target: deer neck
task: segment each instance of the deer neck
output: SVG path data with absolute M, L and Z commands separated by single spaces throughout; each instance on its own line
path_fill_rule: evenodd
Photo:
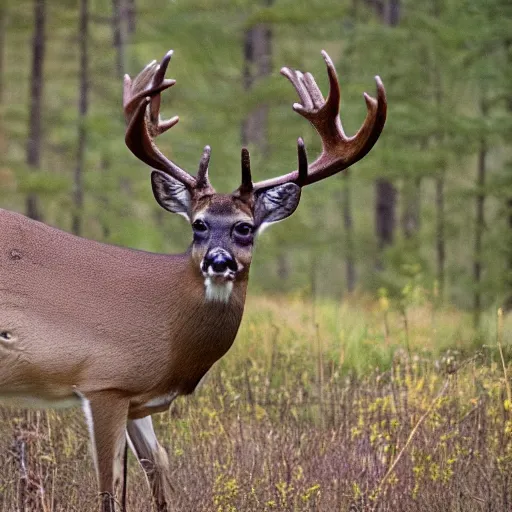
M 163 328 L 162 339 L 165 343 L 169 366 L 163 374 L 170 376 L 165 380 L 164 388 L 174 390 L 181 394 L 187 394 L 193 391 L 198 382 L 211 366 L 227 352 L 235 340 L 243 315 L 248 280 L 246 276 L 233 282 L 228 300 L 213 300 L 207 296 L 207 289 L 203 277 L 186 253 L 172 258 L 169 266 L 172 270 L 168 277 L 168 287 L 173 289 L 169 295 Z M 155 360 L 155 367 L 159 363 Z

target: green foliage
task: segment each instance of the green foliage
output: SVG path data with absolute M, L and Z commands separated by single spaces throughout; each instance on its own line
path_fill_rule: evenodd
M 70 177 L 61 175 L 41 172 L 35 173 L 30 173 L 26 172 L 19 175 L 18 191 L 23 194 L 36 193 L 42 196 L 48 196 L 50 197 L 69 190 L 70 184 Z
M 483 134 L 489 146 L 486 215 L 481 289 L 484 295 L 484 307 L 492 307 L 509 289 L 510 236 L 505 205 L 511 196 L 510 143 L 511 25 L 510 5 L 504 0 L 401 2 L 398 26 L 383 24 L 368 2 L 315 1 L 304 3 L 287 0 L 255 3 L 244 0 L 199 0 L 170 2 L 158 0 L 150 5 L 137 4 L 136 33 L 126 35 L 126 70 L 134 76 L 148 61 L 161 57 L 170 46 L 176 50 L 168 73 L 178 84 L 164 95 L 163 112 L 165 116 L 180 115 L 180 123 L 157 142 L 165 153 L 194 173 L 204 144 L 212 145 L 211 179 L 219 191 L 231 191 L 239 184 L 240 124 L 253 109 L 262 104 L 269 106 L 268 155 L 251 146 L 255 179 L 263 179 L 296 167 L 296 138 L 303 135 L 312 161 L 321 149 L 316 132 L 290 108 L 297 99 L 292 87 L 277 73 L 282 64 L 311 71 L 325 93 L 328 85 L 320 50 L 328 49 L 338 69 L 342 91 L 341 115 L 347 134 L 355 134 L 366 114 L 361 91 L 373 91 L 372 75 L 380 74 L 386 87 L 389 105 L 387 126 L 375 149 L 351 171 L 353 232 L 351 243 L 343 224 L 343 178 L 339 176 L 305 190 L 299 211 L 283 225 L 267 231 L 260 244 L 253 267 L 255 289 L 270 291 L 282 290 L 336 297 L 345 292 L 345 259 L 350 255 L 356 263 L 359 290 L 375 290 L 382 286 L 399 293 L 408 277 L 407 267 L 419 267 L 424 287 L 432 289 L 436 279 L 434 178 L 445 176 L 448 298 L 466 308 L 475 286 L 468 276 L 474 257 L 468 247 L 474 240 L 473 216 L 475 196 L 476 155 Z M 32 35 L 32 3 L 27 0 L 6 3 L 2 11 L 7 18 L 1 74 L 0 123 L 0 177 L 15 175 L 0 191 L 3 205 L 23 211 L 27 192 L 40 194 L 45 220 L 68 230 L 72 204 L 72 177 L 76 157 L 78 84 L 77 3 L 48 4 L 43 115 L 43 159 L 41 173 L 27 173 L 26 160 L 30 62 Z M 101 0 L 90 4 L 91 13 L 89 82 L 92 90 L 87 125 L 85 236 L 152 250 L 177 251 L 185 249 L 190 235 L 181 223 L 170 220 L 154 224 L 159 213 L 151 194 L 147 169 L 128 153 L 123 142 L 124 122 L 121 108 L 122 80 L 116 76 L 111 16 L 112 2 Z M 382 257 L 386 271 L 377 276 L 374 265 L 378 250 L 374 234 L 374 179 L 381 177 L 392 179 L 399 192 L 395 245 Z M 247 29 L 263 23 L 271 30 L 273 74 L 256 83 L 249 93 L 243 89 L 244 35 Z M 409 181 L 421 181 L 421 221 L 412 241 L 402 235 L 398 221 L 406 204 Z M 486 116 L 480 110 L 482 93 L 490 104 Z

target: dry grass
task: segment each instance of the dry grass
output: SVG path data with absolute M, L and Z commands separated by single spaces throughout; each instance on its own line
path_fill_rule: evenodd
M 407 311 L 407 335 L 404 331 L 404 314 L 361 300 L 357 305 L 305 304 L 301 301 L 258 298 L 249 302 L 247 318 L 234 349 L 213 369 L 207 382 L 193 397 L 177 400 L 168 413 L 155 417 L 160 438 L 169 450 L 178 510 L 195 511 L 428 511 L 503 511 L 512 509 L 512 426 L 505 374 L 510 354 L 507 322 L 502 330 L 500 354 L 491 328 L 488 348 L 474 349 L 483 340 L 466 328 L 466 316 L 456 311 L 436 311 L 426 304 Z M 30 501 L 25 510 L 92 511 L 97 503 L 92 463 L 88 450 L 86 429 L 79 411 L 28 413 L 0 409 L 0 511 L 17 511 L 20 486 Z M 150 497 L 141 471 L 130 457 L 128 510 L 150 511 Z

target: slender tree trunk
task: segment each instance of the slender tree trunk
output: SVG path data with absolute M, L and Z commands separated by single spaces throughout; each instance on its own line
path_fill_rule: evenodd
M 400 6 L 400 0 L 388 0 L 388 4 L 387 6 L 388 10 L 387 15 L 389 25 L 394 26 L 398 25 L 401 11 Z
M 5 38 L 7 26 L 7 7 L 3 5 L 0 5 L 0 154 L 4 155 L 7 151 L 4 129 L 3 116 L 2 117 L 4 94 L 3 95 L 4 87 L 4 77 L 5 71 L 4 67 L 5 59 L 4 61 L 5 51 Z
M 45 0 L 34 0 L 34 30 L 32 48 L 32 58 L 30 88 L 30 106 L 28 136 L 26 152 L 26 162 L 33 172 L 37 172 L 41 165 L 42 133 L 41 126 L 43 91 L 43 69 L 45 54 Z M 37 220 L 41 220 L 42 216 L 40 212 L 37 195 L 33 192 L 28 194 L 26 201 L 26 211 L 28 216 Z
M 125 58 L 126 54 L 125 49 L 125 18 L 127 14 L 127 5 L 125 4 L 125 0 L 112 0 L 112 14 L 113 43 L 116 50 L 116 69 L 117 77 L 122 78 L 124 75 L 126 67 L 126 62 Z
M 343 218 L 345 233 L 345 250 L 346 282 L 347 290 L 350 294 L 355 290 L 356 284 L 356 275 L 354 251 L 354 235 L 352 209 L 351 187 L 350 178 L 351 175 L 349 170 L 346 170 L 343 177 L 343 189 L 342 194 L 343 214 Z
M 111 19 L 112 31 L 112 40 L 115 51 L 115 71 L 117 79 L 122 79 L 125 73 L 127 65 L 126 58 L 126 45 L 130 28 L 130 16 L 134 14 L 134 0 L 112 0 L 112 15 Z M 100 168 L 103 176 L 107 176 L 110 171 L 110 157 L 106 148 L 102 153 Z M 100 223 L 102 227 L 103 239 L 107 241 L 110 234 L 110 228 L 107 217 L 103 212 L 100 212 Z M 108 191 L 101 191 L 99 200 L 103 207 L 109 206 Z M 125 187 L 121 186 L 121 190 L 127 189 L 129 192 L 129 186 Z
M 379 18 L 382 21 L 391 26 L 396 26 L 399 22 L 401 11 L 401 4 L 400 0 L 365 0 L 365 3 L 372 8 Z M 356 3 L 353 1 L 353 5 Z
M 440 173 L 436 180 L 436 196 L 435 200 L 436 206 L 436 254 L 437 268 L 438 298 L 440 302 L 443 302 L 445 293 L 446 275 L 445 269 L 446 261 L 445 217 L 445 183 L 446 163 L 443 157 L 440 167 Z M 434 104 L 437 111 L 438 121 L 437 132 L 434 137 L 436 148 L 442 148 L 445 140 L 445 135 L 444 124 L 441 115 L 443 108 L 443 84 L 439 64 L 436 60 L 433 65 L 434 95 Z M 433 14 L 435 18 L 440 18 L 441 14 L 442 4 L 441 0 L 433 0 Z
M 345 254 L 345 271 L 346 291 L 350 294 L 355 291 L 357 279 L 355 257 L 355 242 L 352 199 L 352 174 L 349 168 L 342 173 L 342 182 L 343 186 L 341 194 L 343 223 L 345 238 L 344 250 Z M 353 33 L 357 31 L 357 27 L 359 23 L 359 8 L 360 0 L 352 0 L 350 15 L 354 24 Z M 350 62 L 350 49 L 348 59 Z
M 270 28 L 264 24 L 260 24 L 248 29 L 245 34 L 244 47 L 244 89 L 251 90 L 258 80 L 267 76 L 272 72 L 272 32 Z M 268 154 L 268 141 L 267 134 L 268 112 L 268 106 L 264 104 L 258 106 L 247 116 L 242 125 L 241 135 L 242 145 L 255 144 L 264 156 Z M 266 0 L 266 5 L 271 5 L 274 0 Z
M 124 75 L 127 67 L 126 56 L 126 44 L 129 32 L 130 8 L 135 6 L 129 0 L 112 0 L 112 22 L 113 44 L 115 51 L 115 67 L 116 77 L 121 80 Z M 110 160 L 107 149 L 105 149 L 101 161 L 101 170 L 103 175 L 106 176 L 110 173 Z M 101 222 L 104 240 L 107 240 L 110 234 L 110 229 L 107 217 L 103 214 L 100 222 Z M 108 205 L 108 196 L 103 190 L 99 200 L 104 206 Z M 123 187 L 124 178 L 122 179 L 120 189 L 130 191 L 130 186 Z
M 390 181 L 385 179 L 378 179 L 376 183 L 376 216 L 375 220 L 376 232 L 378 243 L 379 255 L 376 266 L 378 270 L 383 270 L 382 254 L 383 250 L 394 242 L 394 236 L 396 221 L 396 189 Z
M 4 5 L 0 5 L 0 106 L 4 105 L 3 104 L 4 74 L 5 70 L 4 69 L 5 45 L 5 40 L 7 25 L 7 7 Z
M 509 245 L 508 249 L 507 258 L 508 276 L 506 281 L 507 291 L 503 306 L 506 312 L 510 312 L 512 309 L 512 197 L 509 197 L 506 201 L 506 207 L 509 231 L 508 240 L 509 238 Z
M 435 196 L 436 210 L 436 250 L 437 276 L 439 295 L 440 300 L 442 301 L 444 296 L 445 280 L 445 210 L 444 187 L 445 183 L 444 172 L 443 175 L 438 177 L 435 182 L 436 188 Z
M 392 182 L 385 178 L 379 178 L 376 184 L 376 231 L 379 253 L 377 257 L 376 266 L 377 270 L 382 270 L 384 266 L 383 264 L 382 253 L 385 248 L 393 243 L 396 224 L 396 216 L 395 212 L 396 208 L 397 196 L 396 190 Z M 373 0 L 376 12 L 382 22 L 392 27 L 398 24 L 400 16 L 400 0 L 390 0 L 388 3 L 383 0 Z
M 83 183 L 87 131 L 86 126 L 86 121 L 88 109 L 88 91 L 89 87 L 88 80 L 88 0 L 80 0 L 79 33 L 80 56 L 79 85 L 77 151 L 77 156 L 74 177 L 74 208 L 72 224 L 73 233 L 80 235 L 82 232 L 82 225 L 84 194 Z
M 418 233 L 420 225 L 421 190 L 421 178 L 416 178 L 405 180 L 402 197 L 403 201 L 403 207 L 401 223 L 404 236 L 407 239 L 413 239 Z
M 486 173 L 486 169 L 487 147 L 485 139 L 482 138 L 478 155 L 477 180 L 476 211 L 474 250 L 474 257 L 473 272 L 475 284 L 474 303 L 474 327 L 478 328 L 480 324 L 482 305 L 481 278 L 483 268 L 482 261 L 482 243 L 485 221 L 484 214 L 485 192 L 484 192 Z M 487 113 L 483 113 L 485 117 Z
M 508 276 L 506 282 L 507 289 L 504 304 L 505 311 L 512 311 L 512 198 L 510 195 L 506 201 L 506 205 L 508 214 L 509 236 L 508 261 Z M 510 68 L 512 65 L 512 37 L 506 39 L 505 44 L 505 49 Z M 512 112 L 512 85 L 509 81 L 509 91 L 507 101 L 507 109 L 510 115 Z M 506 164 L 512 168 L 512 160 L 509 160 Z
M 126 0 L 127 30 L 129 35 L 135 34 L 136 29 L 136 0 Z

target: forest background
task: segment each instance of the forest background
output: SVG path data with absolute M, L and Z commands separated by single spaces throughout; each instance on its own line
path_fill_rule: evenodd
M 251 286 L 255 291 L 341 298 L 354 291 L 401 297 L 406 287 L 418 287 L 433 300 L 473 311 L 478 325 L 481 311 L 512 303 L 512 185 L 510 136 L 512 132 L 512 8 L 506 0 L 439 0 L 263 1 L 259 2 L 198 0 L 140 3 L 133 0 L 3 1 L 0 9 L 0 204 L 61 228 L 98 240 L 153 251 L 179 252 L 186 248 L 190 235 L 182 220 L 161 210 L 152 197 L 148 171 L 124 146 L 124 122 L 121 105 L 123 73 L 136 74 L 150 59 L 160 59 L 169 47 L 176 51 L 168 74 L 179 82 L 164 98 L 163 114 L 180 116 L 181 122 L 158 141 L 161 148 L 184 168 L 195 171 L 204 144 L 212 145 L 211 176 L 217 190 L 230 191 L 238 185 L 240 146 L 247 145 L 252 153 L 254 176 L 259 180 L 296 168 L 296 137 L 304 136 L 311 159 L 319 152 L 319 136 L 290 107 L 297 99 L 291 86 L 278 72 L 284 65 L 312 72 L 326 94 L 327 80 L 320 49 L 327 49 L 336 64 L 342 89 L 341 115 L 347 134 L 355 133 L 366 115 L 362 92 L 374 93 L 373 75 L 381 75 L 388 94 L 388 121 L 382 137 L 370 155 L 347 172 L 308 189 L 294 218 L 271 229 L 258 242 Z
M 238 339 L 194 396 L 175 402 L 169 412 L 154 416 L 155 427 L 169 455 L 177 509 L 210 511 L 335 510 L 407 512 L 510 510 L 512 505 L 512 394 L 510 378 L 512 315 L 502 314 L 512 308 L 512 8 L 509 0 L 259 0 L 0 0 L 0 207 L 13 209 L 75 234 L 119 245 L 160 252 L 182 252 L 190 241 L 190 230 L 180 217 L 166 214 L 153 199 L 148 169 L 131 155 L 124 143 L 122 76 L 137 74 L 145 64 L 175 49 L 167 76 L 178 83 L 162 97 L 164 117 L 180 116 L 180 123 L 157 141 L 165 154 L 193 173 L 205 144 L 212 145 L 211 180 L 218 191 L 232 192 L 240 183 L 240 146 L 251 149 L 253 175 L 258 181 L 296 168 L 296 138 L 304 137 L 311 161 L 321 149 L 318 135 L 290 106 L 298 100 L 292 86 L 278 72 L 282 65 L 312 72 L 325 94 L 329 85 L 320 50 L 327 49 L 337 68 L 342 91 L 341 117 L 347 134 L 354 134 L 366 116 L 362 92 L 375 93 L 374 75 L 381 75 L 388 96 L 388 119 L 383 134 L 370 154 L 347 171 L 306 189 L 294 217 L 267 230 L 257 242 L 247 308 Z M 93 467 L 87 444 L 87 430 L 80 411 L 21 411 L 1 407 L 0 412 L 0 510 L 83 511 L 97 506 Z M 150 510 L 150 498 L 141 473 L 130 456 L 129 510 Z

